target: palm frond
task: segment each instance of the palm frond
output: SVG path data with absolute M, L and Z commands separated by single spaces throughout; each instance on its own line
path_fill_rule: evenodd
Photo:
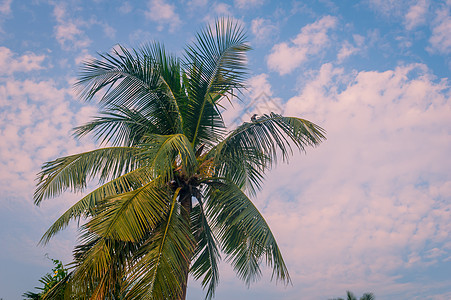
M 67 274 L 63 279 L 58 282 L 49 290 L 37 299 L 42 300 L 53 300 L 66 299 L 65 296 L 69 294 L 68 281 L 70 278 L 71 274 Z
M 186 101 L 186 94 L 182 82 L 182 78 L 181 65 L 179 59 L 172 55 L 168 55 L 164 48 L 164 46 L 158 43 L 151 44 L 146 44 L 139 49 L 144 61 L 149 60 L 155 61 L 160 76 L 159 81 L 161 89 L 171 106 L 173 112 L 177 114 L 178 125 L 182 127 L 183 121 L 179 105 L 183 105 Z
M 195 146 L 198 144 L 205 144 L 209 147 L 215 144 L 216 141 L 220 139 L 225 132 L 225 124 L 223 120 L 218 107 L 218 103 L 222 95 L 216 94 L 208 94 L 207 86 L 202 86 L 202 77 L 201 70 L 192 69 L 188 75 L 189 76 L 189 80 L 185 78 L 185 84 L 188 97 L 186 103 L 182 108 L 182 112 L 184 121 L 184 132 L 191 141 L 192 145 Z
M 144 141 L 140 146 L 143 150 L 140 154 L 140 158 L 146 160 L 155 173 L 154 177 L 161 176 L 163 181 L 167 182 L 173 179 L 173 168 L 174 162 L 180 163 L 180 165 L 185 173 L 189 176 L 197 169 L 197 162 L 194 150 L 186 136 L 182 134 L 162 135 L 153 134 L 146 136 Z
M 166 191 L 152 181 L 142 187 L 132 191 L 108 197 L 95 209 L 98 211 L 85 226 L 91 232 L 93 232 L 102 237 L 105 238 L 123 241 L 138 242 L 149 232 L 156 228 L 161 221 L 167 209 L 166 195 Z
M 247 76 L 246 61 L 246 52 L 251 49 L 246 43 L 246 39 L 243 28 L 229 19 L 216 20 L 214 29 L 209 26 L 197 34 L 195 43 L 187 48 L 185 57 L 186 73 L 189 78 L 186 82 L 187 90 L 189 97 L 189 110 L 185 117 L 185 128 L 189 124 L 190 128 L 184 129 L 193 145 L 212 141 L 208 136 L 212 136 L 218 131 L 224 128 L 221 116 L 218 112 L 217 104 L 222 98 L 231 95 L 233 89 L 238 90 L 244 87 L 242 83 Z
M 145 242 L 138 253 L 138 259 L 131 272 L 126 289 L 129 289 L 124 299 L 176 299 L 182 293 L 182 282 L 185 282 L 186 275 L 184 266 L 188 266 L 194 249 L 194 241 L 187 222 L 182 213 L 183 209 L 177 201 L 181 188 L 178 188 L 175 192 L 168 210 L 165 221 L 161 223 L 159 227 L 154 230 L 149 240 Z
M 215 167 L 215 176 L 228 178 L 242 189 L 247 191 L 252 195 L 256 195 L 256 190 L 260 189 L 262 183 L 264 178 L 264 174 L 271 162 L 270 157 L 257 149 L 250 147 L 244 147 L 237 141 L 238 144 L 226 143 L 220 144 L 206 155 L 208 158 L 213 160 L 213 164 Z
M 207 288 L 206 300 L 214 297 L 216 287 L 219 283 L 219 275 L 218 262 L 220 259 L 220 255 L 217 246 L 217 242 L 212 230 L 211 229 L 203 207 L 203 201 L 198 198 L 198 204 L 194 207 L 191 215 L 192 225 L 192 232 L 197 242 L 196 249 L 193 256 L 193 262 L 191 268 L 191 272 L 196 280 L 203 277 L 201 284 L 203 288 Z
M 144 48 L 139 51 L 130 52 L 125 48 L 119 45 L 119 50 L 114 49 L 112 54 L 99 54 L 101 59 L 93 59 L 84 63 L 79 79 L 76 83 L 75 86 L 81 98 L 88 101 L 92 99 L 104 89 L 104 93 L 101 95 L 100 104 L 103 107 L 126 107 L 130 109 L 134 109 L 146 115 L 152 115 L 155 119 L 159 121 L 159 127 L 163 134 L 170 134 L 179 132 L 180 126 L 180 115 L 177 111 L 177 106 L 173 99 L 167 97 L 168 86 L 166 81 L 162 81 L 161 67 L 151 52 Z M 154 46 L 158 49 L 158 44 Z
M 375 297 L 373 293 L 364 293 L 360 299 L 361 300 L 375 300 Z
M 75 259 L 73 272 L 68 282 L 71 289 L 71 295 L 76 299 L 120 299 L 123 288 L 127 279 L 127 273 L 133 263 L 133 256 L 136 252 L 140 244 L 120 241 L 103 238 L 83 228 L 83 234 L 81 237 L 81 244 L 75 248 L 74 255 Z
M 144 115 L 139 111 L 125 107 L 112 107 L 107 110 L 100 112 L 100 116 L 96 117 L 91 121 L 81 126 L 74 128 L 74 136 L 80 138 L 94 131 L 94 136 L 101 144 L 110 143 L 114 146 L 133 146 L 139 143 L 145 134 L 160 133 L 159 129 L 152 117 Z
M 357 299 L 354 294 L 350 291 L 345 292 L 347 293 L 347 300 L 357 300 Z
M 218 177 L 226 177 L 236 183 L 240 188 L 244 188 L 252 194 L 259 188 L 262 181 L 264 172 L 276 162 L 278 155 L 281 155 L 283 160 L 287 160 L 292 151 L 291 145 L 294 144 L 299 150 L 304 151 L 307 146 L 315 146 L 325 139 L 324 130 L 320 127 L 306 120 L 293 117 L 286 117 L 273 113 L 269 115 L 264 115 L 254 122 L 249 123 L 245 122 L 233 131 L 209 153 L 209 157 L 214 157 Z
M 66 227 L 70 221 L 78 218 L 92 216 L 98 205 L 107 198 L 117 194 L 127 192 L 143 186 L 153 180 L 147 167 L 141 167 L 106 183 L 88 194 L 81 199 L 70 208 L 53 223 L 40 240 L 40 243 L 47 244 L 53 236 Z
M 218 232 L 218 237 L 221 241 L 222 245 L 222 249 L 227 255 L 239 277 L 249 284 L 259 278 L 261 273 L 259 265 L 262 258 L 265 257 L 267 265 L 273 268 L 273 272 L 272 277 L 287 284 L 291 281 L 289 274 L 276 241 L 267 223 L 252 202 L 242 191 L 238 186 L 233 183 L 226 180 L 213 180 L 204 182 L 209 186 L 208 192 L 207 213 L 210 219 L 215 221 L 213 226 Z
M 37 183 L 37 187 L 34 194 L 34 201 L 37 206 L 44 199 L 57 196 L 66 190 L 77 191 L 83 190 L 87 186 L 87 182 L 96 176 L 99 176 L 101 182 L 111 178 L 115 178 L 140 166 L 140 161 L 135 157 L 139 149 L 128 147 L 109 147 L 59 158 L 44 164 L 40 173 L 38 173 Z
M 244 147 L 248 149 L 254 149 L 262 153 L 266 153 L 270 158 L 270 162 L 277 160 L 278 150 L 284 159 L 287 160 L 292 151 L 290 143 L 293 143 L 299 150 L 304 151 L 306 146 L 317 146 L 321 141 L 325 139 L 324 130 L 320 127 L 309 121 L 304 119 L 293 117 L 286 117 L 273 113 L 269 115 L 263 115 L 255 121 L 250 123 L 246 122 L 231 132 L 219 146 L 224 148 L 231 147 Z

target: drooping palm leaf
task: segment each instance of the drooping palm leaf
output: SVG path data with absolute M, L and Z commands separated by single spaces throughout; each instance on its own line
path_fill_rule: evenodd
M 182 284 L 187 276 L 184 270 L 184 266 L 188 265 L 194 249 L 194 241 L 187 222 L 182 213 L 182 208 L 177 201 L 178 196 L 181 189 L 179 187 L 175 192 L 173 197 L 165 219 L 156 230 L 153 231 L 150 237 L 143 245 L 137 255 L 139 258 L 131 271 L 127 288 L 128 291 L 124 299 L 176 299 L 182 292 Z
M 280 154 L 284 160 L 288 159 L 291 149 L 291 143 L 304 152 L 306 146 L 317 146 L 321 141 L 325 139 L 324 130 L 311 122 L 306 120 L 294 117 L 286 117 L 273 113 L 269 115 L 264 115 L 253 122 L 245 122 L 229 134 L 224 141 L 218 144 L 218 148 L 222 148 L 220 152 L 227 151 L 236 147 L 242 147 L 248 149 L 253 149 L 258 152 L 267 154 L 273 162 L 277 159 L 277 155 Z
M 260 213 L 249 198 L 245 195 L 239 187 L 233 183 L 226 180 L 220 180 L 219 179 L 204 182 L 209 186 L 208 193 L 209 200 L 206 204 L 208 217 L 213 221 L 213 226 L 218 233 L 217 235 L 222 244 L 222 249 L 228 256 L 233 266 L 239 277 L 249 284 L 259 278 L 261 272 L 259 265 L 261 259 L 265 258 L 267 263 L 273 270 L 273 277 L 278 280 L 288 283 L 290 282 L 290 277 L 286 266 L 284 262 L 276 241 L 268 225 Z
M 34 200 L 37 205 L 44 199 L 57 196 L 66 190 L 77 191 L 83 190 L 87 186 L 87 182 L 98 175 L 101 181 L 105 181 L 112 178 L 116 178 L 140 166 L 140 162 L 136 158 L 139 149 L 128 147 L 109 147 L 64 157 L 48 162 L 44 164 L 41 171 L 38 175 L 38 179 L 37 187 L 34 194 Z
M 81 237 L 81 244 L 77 246 L 74 252 L 75 261 L 74 264 L 75 268 L 70 277 L 68 283 L 72 290 L 71 294 L 76 299 L 119 299 L 122 294 L 122 289 L 125 285 L 127 278 L 128 271 L 133 263 L 133 256 L 139 247 L 140 243 L 125 242 L 101 237 L 91 232 L 83 226 L 83 234 Z
M 196 280 L 202 277 L 202 287 L 207 289 L 206 299 L 210 299 L 214 296 L 216 287 L 219 283 L 219 274 L 218 263 L 220 259 L 220 255 L 216 239 L 211 228 L 203 207 L 203 201 L 198 198 L 198 204 L 193 209 L 191 216 L 192 224 L 192 231 L 197 243 L 193 258 L 193 263 L 191 267 L 191 272 Z
M 105 111 L 100 112 L 100 116 L 85 124 L 74 129 L 74 135 L 79 138 L 84 136 L 91 132 L 94 132 L 94 137 L 99 140 L 101 144 L 108 142 L 115 146 L 133 146 L 139 143 L 145 134 L 154 134 L 160 132 L 158 126 L 153 123 L 154 121 L 152 116 L 143 115 L 143 113 L 126 107 L 113 107 Z
M 106 198 L 122 193 L 131 191 L 140 187 L 152 181 L 151 175 L 147 167 L 141 167 L 108 182 L 91 192 L 76 203 L 55 221 L 42 237 L 40 243 L 47 244 L 53 236 L 68 225 L 70 221 L 78 218 L 92 216 L 97 206 Z
M 273 113 L 269 115 L 263 115 L 257 121 L 243 124 L 239 126 L 233 131 L 209 153 L 209 157 L 214 157 L 217 168 L 217 176 L 229 178 L 239 186 L 253 193 L 259 188 L 265 171 L 269 167 L 277 160 L 278 155 L 282 156 L 283 160 L 287 160 L 292 150 L 291 145 L 293 144 L 302 151 L 308 146 L 316 146 L 325 138 L 324 134 L 324 130 L 320 127 L 306 120 L 292 117 L 286 117 Z
M 161 221 L 167 208 L 167 203 L 165 199 L 166 191 L 162 189 L 153 181 L 140 188 L 131 191 L 106 198 L 96 209 L 98 211 L 85 226 L 90 231 L 104 238 L 125 241 L 137 242 L 143 239 L 146 234 L 156 228 Z

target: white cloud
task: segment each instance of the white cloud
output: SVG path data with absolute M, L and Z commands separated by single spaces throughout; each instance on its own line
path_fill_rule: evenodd
M 359 52 L 365 47 L 364 45 L 365 37 L 362 36 L 354 33 L 353 38 L 353 43 L 352 43 L 348 41 L 344 41 L 337 55 L 338 64 L 339 63 L 343 62 L 346 58 Z
M 296 155 L 288 166 L 280 166 L 269 175 L 262 193 L 256 201 L 268 221 L 280 243 L 298 292 L 302 283 L 303 299 L 326 298 L 346 289 L 370 291 L 377 287 L 377 297 L 388 299 L 400 291 L 415 296 L 425 285 L 400 284 L 401 275 L 447 260 L 451 252 L 451 245 L 447 244 L 451 227 L 451 163 L 449 159 L 451 123 L 451 96 L 448 81 L 436 81 L 425 65 L 417 64 L 402 66 L 384 72 L 364 71 L 349 74 L 326 63 L 300 92 L 286 103 L 285 115 L 304 117 L 326 128 L 328 140 L 314 150 L 308 148 L 306 156 Z
M 277 97 L 273 97 L 273 91 L 270 83 L 268 74 L 263 73 L 250 77 L 246 83 L 247 89 L 244 91 L 244 95 L 239 96 L 242 101 L 237 101 L 237 98 L 232 99 L 231 103 L 226 102 L 222 103 L 226 109 L 223 113 L 223 117 L 230 130 L 243 122 L 248 122 L 253 114 L 256 114 L 260 116 L 264 114 L 268 114 L 272 112 L 281 114 L 283 110 L 283 107 L 281 99 Z
M 65 50 L 76 50 L 85 48 L 90 45 L 91 41 L 85 34 L 83 30 L 80 29 L 84 22 L 77 20 L 73 20 L 68 17 L 65 5 L 63 4 L 55 4 L 53 12 L 57 22 L 57 24 L 54 29 L 56 38 L 61 47 Z
M 175 5 L 168 4 L 163 0 L 150 0 L 148 4 L 149 10 L 145 12 L 146 18 L 156 22 L 159 24 L 158 29 L 159 31 L 163 30 L 165 25 L 169 26 L 169 30 L 172 31 L 176 29 L 181 23 L 180 17 L 175 11 Z
M 208 4 L 208 0 L 190 0 L 192 1 L 188 1 L 187 6 L 191 8 L 192 9 L 198 7 L 204 7 Z
M 42 68 L 41 63 L 45 56 L 37 56 L 33 54 L 29 54 L 17 57 L 8 48 L 0 47 L 0 70 L 8 70 L 9 77 L 0 77 L 0 141 L 0 169 L 5 171 L 0 173 L 0 181 L 2 186 L 3 194 L 6 198 L 13 197 L 27 202 L 31 202 L 35 176 L 41 164 L 62 154 L 79 150 L 92 143 L 79 144 L 71 137 L 70 130 L 82 119 L 84 114 L 88 113 L 87 108 L 80 110 L 68 100 L 73 98 L 71 88 L 60 87 L 52 80 L 41 79 L 37 80 L 31 79 L 19 80 L 14 77 L 14 72 L 20 71 L 24 72 Z
M 401 13 L 403 8 L 407 6 L 409 0 L 368 0 L 369 6 L 374 10 L 381 13 L 386 16 L 399 16 Z
M 23 55 L 19 57 L 8 48 L 0 46 L 0 75 L 11 74 L 15 72 L 30 72 L 28 71 L 43 69 L 42 64 L 46 57 L 45 55 L 37 55 L 31 52 Z
M 433 23 L 432 34 L 429 40 L 431 46 L 427 49 L 432 52 L 439 52 L 443 54 L 449 54 L 451 51 L 451 34 L 450 36 L 451 28 L 451 17 L 450 13 L 451 7 L 451 1 L 448 1 L 446 5 L 436 10 L 436 17 Z
M 251 25 L 251 31 L 252 33 L 255 37 L 255 41 L 258 43 L 269 43 L 274 42 L 274 40 L 278 33 L 278 27 L 273 24 L 269 20 L 262 18 L 257 18 L 252 20 Z
M 76 65 L 79 65 L 86 61 L 88 61 L 94 59 L 94 57 L 90 54 L 88 50 L 84 49 L 74 58 L 74 60 Z
M 235 0 L 234 2 L 237 7 L 241 9 L 248 9 L 260 6 L 266 1 L 264 0 Z
M 337 55 L 338 62 L 340 63 L 346 58 L 357 52 L 359 49 L 347 41 L 345 41 L 342 46 Z
M 207 15 L 205 19 L 208 23 L 212 23 L 213 20 L 219 16 L 232 16 L 231 7 L 231 6 L 227 4 L 222 2 L 217 2 L 219 3 L 214 3 L 212 10 L 213 14 Z
M 133 9 L 132 5 L 127 1 L 125 1 L 119 8 L 118 6 L 118 11 L 123 14 L 127 14 L 131 12 Z
M 0 14 L 4 15 L 8 15 L 11 14 L 11 6 L 12 0 L 4 0 L 0 1 Z
M 426 21 L 426 14 L 428 9 L 429 3 L 425 0 L 418 0 L 416 4 L 411 6 L 405 16 L 405 23 L 406 29 L 411 30 L 420 25 L 424 24 Z
M 111 26 L 105 23 L 102 24 L 103 30 L 106 36 L 112 39 L 114 39 L 116 34 L 116 30 Z
M 284 42 L 277 44 L 272 48 L 271 52 L 267 58 L 267 63 L 269 68 L 278 72 L 282 75 L 287 74 L 291 72 L 298 67 L 311 56 L 319 53 L 328 45 L 329 39 L 327 32 L 331 29 L 335 28 L 337 23 L 337 18 L 330 16 L 326 16 L 311 24 L 304 26 L 296 37 L 288 43 Z

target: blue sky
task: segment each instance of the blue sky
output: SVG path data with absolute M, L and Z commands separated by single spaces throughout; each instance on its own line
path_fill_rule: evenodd
M 451 57 L 451 1 L 414 0 L 302 1 L 237 0 L 233 1 L 185 0 L 114 1 L 0 0 L 0 241 L 0 299 L 19 299 L 22 293 L 38 285 L 38 279 L 53 267 L 45 254 L 68 263 L 76 240 L 76 224 L 59 234 L 45 247 L 37 246 L 39 239 L 51 223 L 81 195 L 65 194 L 35 207 L 32 200 L 36 175 L 42 163 L 57 157 L 95 148 L 97 144 L 88 138 L 77 142 L 71 136 L 71 128 L 87 121 L 97 110 L 94 103 L 80 103 L 72 89 L 81 62 L 101 52 L 109 52 L 117 43 L 132 48 L 149 41 L 163 42 L 168 50 L 179 55 L 201 27 L 222 15 L 233 17 L 247 29 L 249 42 L 254 49 L 248 55 L 250 75 L 243 102 L 237 102 L 223 114 L 231 126 L 255 113 L 274 111 L 311 120 L 326 129 L 328 140 L 317 148 L 295 154 L 288 164 L 280 164 L 268 174 L 264 187 L 255 200 L 277 237 L 292 277 L 293 285 L 285 287 L 270 281 L 270 272 L 248 289 L 225 263 L 221 268 L 221 280 L 216 299 L 326 299 L 345 295 L 347 289 L 359 295 L 371 291 L 380 299 L 451 299 L 451 115 L 450 81 Z M 198 283 L 191 282 L 187 299 L 201 299 L 203 295 Z

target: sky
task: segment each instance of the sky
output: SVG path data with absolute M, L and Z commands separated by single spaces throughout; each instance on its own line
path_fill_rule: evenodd
M 268 173 L 263 189 L 253 199 L 272 229 L 291 274 L 292 284 L 287 286 L 271 281 L 271 271 L 265 269 L 263 279 L 247 288 L 226 263 L 221 264 L 220 283 L 215 300 L 234 299 L 326 299 L 344 297 L 347 289 L 359 296 L 366 292 L 373 292 L 377 299 L 451 299 L 451 93 L 450 89 L 451 49 L 451 0 L 274 1 L 266 0 L 213 1 L 209 0 L 160 0 L 138 1 L 94 0 L 0 0 L 0 298 L 7 300 L 21 299 L 21 295 L 39 285 L 38 279 L 52 269 L 49 257 L 69 263 L 77 234 L 77 224 L 73 223 L 44 247 L 37 244 L 40 238 L 53 221 L 83 194 L 67 194 L 35 206 L 32 199 L 36 175 L 44 162 L 97 147 L 96 142 L 90 138 L 74 140 L 70 129 L 87 121 L 98 112 L 95 103 L 80 102 L 72 88 L 82 61 L 109 51 L 119 43 L 126 47 L 137 47 L 152 40 L 164 43 L 168 51 L 182 56 L 185 45 L 193 41 L 196 32 L 219 16 L 229 16 L 246 28 L 249 43 L 253 49 L 248 56 L 250 74 L 242 101 L 237 100 L 223 114 L 231 129 L 254 113 L 263 114 L 271 111 L 308 119 L 327 130 L 327 140 L 318 147 L 294 152 L 288 164 L 280 164 Z M 189 281 L 188 300 L 202 299 L 204 294 L 198 282 Z

